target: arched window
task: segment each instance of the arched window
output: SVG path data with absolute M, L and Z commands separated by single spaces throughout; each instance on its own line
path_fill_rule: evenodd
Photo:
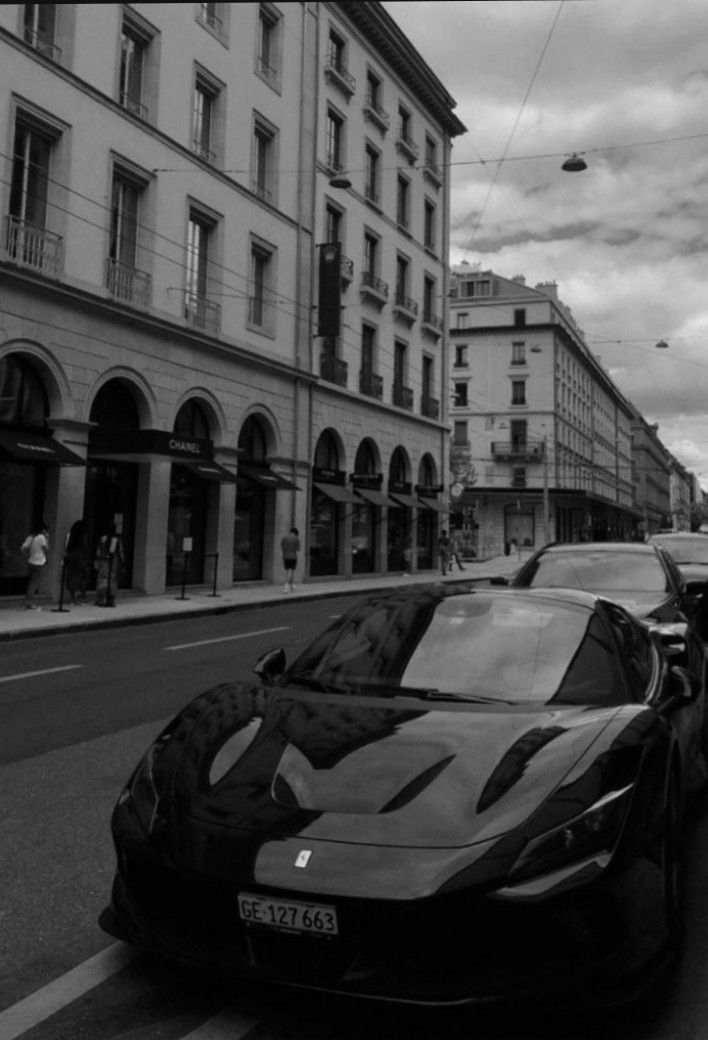
M 419 479 L 418 483 L 422 486 L 432 486 L 435 482 L 435 468 L 433 460 L 429 455 L 425 455 L 421 460 L 419 471 Z
M 209 439 L 209 426 L 202 407 L 197 401 L 190 399 L 181 406 L 175 420 L 174 427 L 174 433 L 186 438 L 203 439 Z
M 391 458 L 389 470 L 389 478 L 391 482 L 400 483 L 404 483 L 406 480 L 407 467 L 406 466 L 406 456 L 403 448 L 397 447 L 393 453 Z
M 361 474 L 376 473 L 376 461 L 372 444 L 368 439 L 361 442 L 357 452 L 355 462 L 355 472 Z
M 39 426 L 44 424 L 49 413 L 48 397 L 42 381 L 33 366 L 23 358 L 13 353 L 0 360 L 0 423 L 27 426 Z
M 121 429 L 136 429 L 140 426 L 138 410 L 133 395 L 124 383 L 119 380 L 115 379 L 105 384 L 97 394 L 90 411 L 90 421 L 98 423 L 103 433 L 109 433 Z
M 318 440 L 314 458 L 314 466 L 319 469 L 336 470 L 339 468 L 339 453 L 337 443 L 333 435 L 329 430 L 323 432 Z
M 267 454 L 267 448 L 266 439 L 262 424 L 257 417 L 251 416 L 246 419 L 241 429 L 238 440 L 238 446 L 244 459 L 255 461 L 264 461 Z

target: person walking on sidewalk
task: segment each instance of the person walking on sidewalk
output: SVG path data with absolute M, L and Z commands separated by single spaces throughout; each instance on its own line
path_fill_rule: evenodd
M 40 610 L 42 608 L 34 602 L 35 598 L 39 591 L 43 569 L 46 564 L 49 549 L 48 530 L 46 523 L 42 520 L 39 525 L 35 527 L 22 544 L 22 551 L 26 558 L 29 569 L 27 580 L 25 596 L 25 605 L 26 609 Z
M 283 592 L 292 592 L 294 588 L 293 582 L 294 574 L 297 564 L 298 556 L 300 549 L 299 531 L 296 527 L 292 527 L 288 533 L 281 540 L 281 548 L 283 559 L 283 564 L 286 574 L 286 579 L 283 588 Z
M 441 572 L 444 576 L 447 571 L 449 557 L 450 541 L 446 530 L 442 529 L 438 538 L 437 546 Z
M 449 565 L 449 571 L 452 572 L 452 566 L 453 560 L 456 562 L 459 570 L 464 572 L 465 568 L 461 563 L 459 554 L 460 548 L 460 542 L 458 533 L 453 533 L 450 538 L 448 557 Z

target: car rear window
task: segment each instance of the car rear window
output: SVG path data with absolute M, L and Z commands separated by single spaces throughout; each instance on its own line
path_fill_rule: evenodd
M 549 553 L 541 556 L 527 567 L 518 578 L 522 585 L 535 587 L 566 587 L 596 592 L 629 591 L 662 593 L 668 591 L 668 577 L 653 549 L 651 553 L 641 554 L 615 552 L 559 553 Z

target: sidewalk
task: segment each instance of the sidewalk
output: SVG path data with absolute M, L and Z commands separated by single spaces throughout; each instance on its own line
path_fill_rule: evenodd
M 399 574 L 312 582 L 296 586 L 292 593 L 284 594 L 282 585 L 259 583 L 222 589 L 216 598 L 210 595 L 211 590 L 203 587 L 187 589 L 183 601 L 178 588 L 156 596 L 118 595 L 115 608 L 98 608 L 92 602 L 76 606 L 65 603 L 62 611 L 58 612 L 58 604 L 43 604 L 40 611 L 25 610 L 23 603 L 16 600 L 7 605 L 0 604 L 0 640 L 41 636 L 64 632 L 148 623 L 160 620 L 223 613 L 290 602 L 303 602 L 310 599 L 356 595 L 393 588 L 436 582 L 457 582 L 499 574 L 509 575 L 520 566 L 516 556 L 503 556 L 480 561 L 466 560 L 464 574 L 456 569 L 443 577 L 436 571 L 427 571 L 405 577 Z

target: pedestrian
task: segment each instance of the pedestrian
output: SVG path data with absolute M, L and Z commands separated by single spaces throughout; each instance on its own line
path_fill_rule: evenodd
M 453 560 L 456 562 L 459 570 L 464 572 L 465 568 L 461 563 L 459 554 L 460 546 L 459 536 L 457 533 L 453 533 L 450 538 L 449 553 L 448 552 L 449 567 L 449 571 L 452 572 L 452 564 Z
M 299 530 L 295 527 L 291 527 L 289 532 L 281 538 L 281 548 L 283 560 L 283 564 L 286 574 L 286 579 L 283 588 L 283 592 L 290 592 L 294 590 L 293 580 L 300 549 Z
M 89 574 L 89 559 L 86 522 L 82 519 L 76 521 L 71 528 L 67 542 L 65 554 L 66 560 L 66 586 L 73 604 L 84 603 L 86 598 Z
M 49 550 L 48 529 L 45 522 L 41 521 L 31 532 L 22 544 L 21 549 L 28 563 L 29 571 L 27 578 L 25 597 L 25 609 L 42 610 L 34 601 L 39 591 L 43 569 L 46 564 Z
M 412 563 L 412 546 L 410 533 L 408 533 L 404 536 L 403 543 L 403 549 L 402 553 L 403 559 L 403 568 L 402 577 L 410 576 Z
M 94 567 L 97 573 L 96 584 L 96 597 L 95 604 L 99 606 L 115 606 L 115 600 L 120 574 L 124 561 L 120 536 L 116 532 L 115 525 L 111 526 L 99 539 L 94 559 Z
M 442 574 L 445 575 L 447 571 L 450 542 L 449 538 L 445 529 L 442 529 L 438 538 L 437 546 L 440 565 Z

